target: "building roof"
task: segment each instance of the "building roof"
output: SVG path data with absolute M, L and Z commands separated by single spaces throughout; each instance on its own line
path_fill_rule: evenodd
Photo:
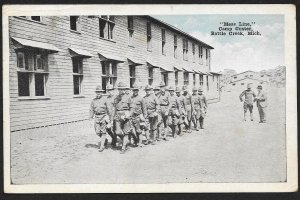
M 257 74 L 261 74 L 258 72 L 257 72 L 250 70 L 248 70 L 237 74 L 235 74 L 229 77 L 231 77 L 235 76 L 248 72 L 252 72 Z
M 257 79 L 248 77 L 244 77 L 246 78 L 236 80 L 234 81 L 230 81 L 230 83 L 233 83 L 241 81 L 247 79 L 255 80 L 261 82 L 268 82 L 268 81 Z
M 202 44 L 202 46 L 206 47 L 210 49 L 214 49 L 213 47 L 196 38 L 185 32 L 181 30 L 176 27 L 165 22 L 151 16 L 148 15 L 146 16 L 145 17 L 150 19 L 158 23 L 168 27 L 169 28 L 175 31 L 192 39 L 197 41 L 198 42 Z

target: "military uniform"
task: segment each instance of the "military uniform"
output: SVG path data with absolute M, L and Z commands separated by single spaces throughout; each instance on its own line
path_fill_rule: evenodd
M 188 130 L 190 132 L 192 116 L 192 109 L 191 96 L 186 90 L 185 86 L 184 88 L 184 92 L 185 91 L 182 96 L 184 97 L 185 107 L 186 114 L 185 117 L 186 118 L 185 123 L 186 127 Z M 187 123 L 186 121 L 187 119 Z
M 167 121 L 168 121 L 169 105 L 170 104 L 169 101 L 169 97 L 170 97 L 169 93 L 165 92 L 161 92 L 158 98 L 159 103 L 161 108 L 161 112 L 160 115 L 161 113 L 162 125 L 162 131 L 161 136 L 164 137 L 165 137 L 165 132 L 168 126 Z
M 267 100 L 267 96 L 265 92 L 263 91 L 259 91 L 255 100 L 256 100 L 257 104 L 258 112 L 259 110 L 260 122 L 262 123 L 266 122 L 266 116 Z M 261 88 L 262 90 L 262 87 Z
M 107 132 L 110 136 L 112 139 L 111 145 L 114 147 L 116 146 L 117 140 L 117 135 L 115 133 L 115 124 L 113 120 L 112 126 L 108 127 L 107 128 Z M 114 108 L 113 104 L 114 104 L 115 95 L 111 94 L 107 95 L 106 98 L 108 107 L 110 110 L 110 118 L 113 119 L 112 113 L 113 114 L 114 112 Z M 110 84 L 108 84 L 106 88 L 107 91 L 112 91 L 114 89 L 112 85 Z
M 148 126 L 153 136 L 152 137 L 154 141 L 156 134 L 157 136 L 158 120 L 158 114 L 160 113 L 160 109 L 159 102 L 157 98 L 154 94 L 149 94 L 144 97 L 144 101 L 146 106 L 147 112 Z M 147 85 L 145 89 L 148 90 L 152 89 L 152 87 Z M 149 135 L 148 138 L 149 140 Z
M 201 104 L 200 99 L 198 94 L 196 93 L 197 94 L 192 94 L 191 97 L 191 103 L 193 111 L 192 114 L 192 120 L 194 124 L 194 128 L 197 130 L 199 130 L 198 127 L 198 121 L 201 115 Z M 193 91 L 197 91 L 197 89 L 193 88 Z
M 130 102 L 130 96 L 125 93 L 121 94 L 119 94 L 115 97 L 113 105 L 114 107 L 115 130 L 116 134 L 123 139 L 122 149 L 122 153 L 124 153 L 129 140 L 128 135 L 129 135 L 132 128 L 130 124 Z M 125 84 L 121 81 L 118 85 L 118 89 L 119 89 L 123 90 L 127 88 Z
M 132 124 L 135 130 L 135 134 L 137 135 L 134 135 L 135 139 L 135 144 L 141 143 L 139 135 L 140 136 L 142 132 L 141 126 L 141 122 L 145 120 L 147 117 L 147 113 L 146 106 L 142 97 L 138 95 L 137 96 L 133 95 L 132 95 L 130 100 L 131 104 L 130 108 Z M 135 84 L 133 89 L 137 89 L 137 87 Z M 147 129 L 146 126 L 145 128 Z
M 255 93 L 251 90 L 250 84 L 247 85 L 247 90 L 245 90 L 240 94 L 239 98 L 242 103 L 243 99 L 243 96 L 245 96 L 243 107 L 244 111 L 244 119 L 246 122 L 246 113 L 249 108 L 250 115 L 251 117 L 251 121 L 253 121 L 253 116 L 252 112 L 253 110 L 253 106 L 254 98 L 256 97 Z
M 97 97 L 92 100 L 90 107 L 90 119 L 94 118 L 94 126 L 96 134 L 100 137 L 100 150 L 98 150 L 103 152 L 106 139 L 106 133 L 107 125 L 111 123 L 110 112 L 107 101 L 102 95 L 101 97 Z M 103 92 L 105 91 L 101 90 L 101 86 L 97 86 L 96 91 L 97 92 Z
M 162 112 L 160 108 L 160 112 L 158 114 L 158 122 L 157 133 L 156 140 L 160 140 L 161 136 L 163 139 L 167 139 L 165 138 L 164 129 L 164 125 L 162 119 Z M 154 91 L 156 98 L 157 96 L 157 98 L 159 102 L 159 97 L 161 93 L 160 92 L 160 86 L 156 86 L 154 89 Z M 155 91 L 158 91 L 157 94 Z
M 177 95 L 170 95 L 169 98 L 169 104 L 168 108 L 169 114 L 169 125 L 172 131 L 172 135 L 174 138 L 178 134 L 179 130 L 178 131 L 179 118 L 182 113 L 182 112 L 179 100 L 178 99 L 176 96 Z M 169 91 L 174 91 L 173 87 L 171 87 L 170 86 Z
M 198 96 L 199 94 L 200 103 L 200 116 L 199 118 L 200 128 L 203 129 L 205 114 L 206 116 L 207 106 L 207 102 L 206 98 L 204 94 L 202 94 L 203 91 L 200 87 L 199 92 Z

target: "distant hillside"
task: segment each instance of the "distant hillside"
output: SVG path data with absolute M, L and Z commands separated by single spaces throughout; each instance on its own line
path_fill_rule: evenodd
M 284 66 L 277 66 L 276 68 L 268 70 L 263 70 L 258 73 L 264 74 L 268 76 L 269 76 L 270 84 L 271 85 L 279 87 L 285 87 L 286 81 L 286 67 Z

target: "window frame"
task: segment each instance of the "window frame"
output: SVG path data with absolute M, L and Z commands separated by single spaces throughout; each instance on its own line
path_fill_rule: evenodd
M 179 81 L 178 76 L 179 72 L 178 74 L 178 70 L 177 69 L 174 73 L 176 74 L 174 74 L 175 78 L 175 86 L 178 86 Z
M 147 49 L 148 51 L 152 51 L 152 26 L 151 22 L 147 22 L 146 24 L 146 28 L 147 42 Z
M 114 34 L 115 20 L 115 16 L 113 15 L 101 15 L 99 18 L 99 37 L 106 40 L 113 41 L 114 39 Z M 101 32 L 103 33 L 103 36 L 100 35 L 102 35 Z M 103 28 L 102 32 L 101 29 L 101 28 Z M 104 25 L 103 27 L 100 25 Z
M 112 61 L 109 60 L 105 61 L 101 61 L 101 74 L 102 88 L 105 92 L 106 94 L 106 86 L 109 82 L 115 89 L 118 76 L 118 67 L 117 62 Z M 105 74 L 103 74 L 103 69 L 105 70 Z M 103 81 L 105 80 L 105 85 L 103 85 Z
M 153 84 L 154 77 L 153 79 L 154 75 L 154 68 L 152 67 L 148 67 L 148 84 L 151 85 Z
M 47 95 L 47 84 L 49 75 L 48 64 L 48 54 L 39 51 L 27 50 L 22 50 L 20 51 L 16 51 L 17 63 L 17 69 L 18 91 L 18 97 L 21 98 L 45 98 Z M 20 77 L 25 75 L 28 76 L 28 85 L 26 89 L 28 92 L 25 93 L 29 95 L 21 95 L 21 84 L 20 86 L 21 79 Z M 43 84 L 42 89 L 43 87 L 43 95 L 38 95 L 38 90 L 37 81 L 36 77 L 38 76 L 42 76 Z M 36 59 L 37 55 L 39 55 L 42 63 L 44 64 L 43 69 L 37 69 L 37 63 Z M 20 67 L 20 62 L 19 57 L 21 54 L 22 56 L 22 67 Z
M 128 45 L 133 47 L 134 46 L 133 42 L 134 44 L 133 38 L 134 40 L 134 23 L 133 16 L 127 16 L 127 21 L 128 37 Z
M 80 16 L 77 16 L 73 15 L 75 16 L 70 16 L 70 31 L 75 32 L 76 32 L 80 33 L 81 31 L 81 20 Z M 76 29 L 74 29 L 76 30 L 72 29 L 72 18 L 77 18 L 75 20 L 76 22 L 75 23 Z
M 161 40 L 162 44 L 162 55 L 166 55 L 166 48 L 165 50 L 166 42 L 166 30 L 165 29 L 161 29 L 161 36 L 162 42 Z
M 73 74 L 73 94 L 74 96 L 78 96 L 83 95 L 83 88 L 82 84 L 84 76 L 83 73 L 83 58 L 78 56 L 74 56 L 76 57 L 72 57 L 72 62 L 73 72 L 72 76 Z M 78 94 L 75 93 L 75 78 L 78 78 L 79 82 Z M 77 71 L 74 71 L 74 65 L 77 64 Z
M 130 88 L 133 88 L 133 86 L 136 80 L 136 66 L 134 65 L 129 65 L 129 77 L 130 81 L 129 79 L 130 83 Z
M 190 85 L 189 84 L 189 72 L 183 72 L 183 84 L 186 86 Z

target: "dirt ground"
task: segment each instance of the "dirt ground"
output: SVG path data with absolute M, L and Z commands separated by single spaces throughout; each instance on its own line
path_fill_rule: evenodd
M 184 135 L 166 142 L 162 141 L 154 145 L 148 145 L 142 148 L 130 148 L 126 154 L 120 154 L 119 150 L 106 149 L 103 153 L 99 153 L 97 147 L 98 139 L 88 122 L 84 122 L 11 133 L 11 179 L 13 184 L 54 183 L 159 183 L 192 182 L 281 182 L 286 180 L 285 122 L 285 89 L 270 89 L 268 93 L 269 105 L 267 112 L 267 124 L 258 124 L 259 117 L 256 105 L 254 109 L 255 121 L 243 122 L 243 110 L 238 98 L 239 93 L 223 92 L 221 102 L 208 105 L 208 114 L 205 120 L 205 130 Z

